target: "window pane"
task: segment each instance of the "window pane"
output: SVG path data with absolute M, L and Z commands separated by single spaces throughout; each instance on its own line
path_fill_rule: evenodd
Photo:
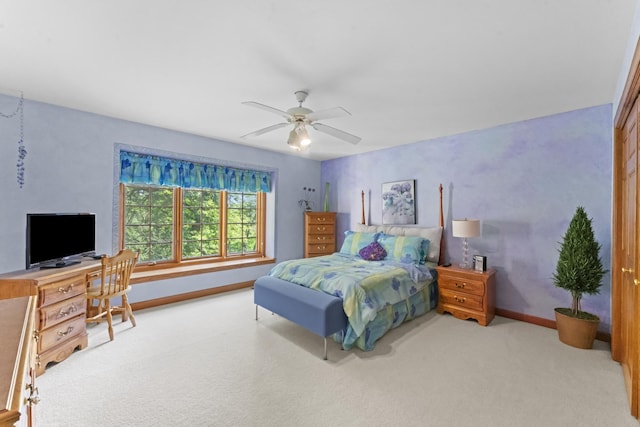
M 220 225 L 219 203 L 220 197 L 220 192 L 211 190 L 199 190 L 183 189 L 183 213 L 182 258 L 185 259 L 207 256 L 220 256 L 218 240 Z M 215 239 L 215 245 L 211 242 Z
M 203 246 L 203 253 L 207 253 L 218 254 L 220 253 L 219 244 L 219 239 L 215 239 L 217 240 L 204 241 L 202 242 Z
M 257 195 L 254 193 L 228 193 L 227 230 L 227 252 L 230 254 L 243 254 L 256 252 L 257 220 L 256 221 L 257 207 Z
M 173 190 L 169 188 L 157 188 L 149 186 L 127 185 L 125 189 L 125 212 L 124 243 L 125 247 L 135 250 L 140 250 L 140 262 L 172 260 L 173 256 L 172 252 L 173 244 Z
M 197 224 L 185 224 L 183 227 L 183 241 L 192 240 L 200 240 L 202 235 L 202 229 L 201 225 Z
M 167 225 L 167 224 L 171 225 L 173 221 L 173 207 L 166 208 L 162 208 L 158 207 L 151 210 L 151 223 L 155 225 Z
M 151 188 L 151 193 L 152 205 L 157 206 L 173 207 L 173 190 L 170 188 Z

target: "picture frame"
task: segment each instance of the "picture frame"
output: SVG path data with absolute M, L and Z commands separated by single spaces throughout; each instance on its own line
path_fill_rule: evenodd
M 397 225 L 416 224 L 415 203 L 415 180 L 404 180 L 399 181 L 384 183 L 382 185 L 381 197 L 382 201 L 382 225 Z
M 473 255 L 473 269 L 478 272 L 486 272 L 487 268 L 486 256 L 477 255 Z

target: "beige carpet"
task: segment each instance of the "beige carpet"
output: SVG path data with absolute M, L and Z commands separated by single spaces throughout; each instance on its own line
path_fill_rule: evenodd
M 288 321 L 260 308 L 260 320 L 256 323 L 251 289 L 137 312 L 137 328 L 117 322 L 114 341 L 109 343 L 106 325 L 89 326 L 89 347 L 70 356 L 65 362 L 49 366 L 46 373 L 37 379 L 41 400 L 36 412 L 38 426 L 491 426 L 639 426 L 629 414 L 620 366 L 611 360 L 608 345 L 599 341 L 593 350 L 578 350 L 560 343 L 554 330 L 498 317 L 487 327 L 433 312 L 404 325 L 382 338 L 373 352 L 341 351 L 336 343 L 329 341 L 329 361 L 322 361 L 322 339 Z

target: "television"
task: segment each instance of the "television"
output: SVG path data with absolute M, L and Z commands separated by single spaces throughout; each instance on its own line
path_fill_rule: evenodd
M 38 266 L 42 268 L 58 268 L 81 262 L 81 256 L 95 255 L 95 214 L 91 213 L 27 213 L 26 222 L 26 268 L 29 269 Z

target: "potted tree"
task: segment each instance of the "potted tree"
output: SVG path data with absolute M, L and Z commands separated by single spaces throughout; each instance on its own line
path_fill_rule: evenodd
M 555 308 L 556 325 L 560 341 L 568 345 L 579 348 L 588 349 L 592 348 L 599 323 L 599 316 L 581 310 L 581 301 L 583 294 L 598 294 L 602 283 L 602 278 L 607 271 L 603 269 L 602 261 L 599 256 L 600 244 L 596 241 L 592 227 L 592 221 L 587 215 L 583 207 L 579 206 L 576 211 L 563 238 L 559 252 L 559 257 L 553 278 L 554 286 L 567 290 L 572 295 L 572 303 L 571 308 Z

